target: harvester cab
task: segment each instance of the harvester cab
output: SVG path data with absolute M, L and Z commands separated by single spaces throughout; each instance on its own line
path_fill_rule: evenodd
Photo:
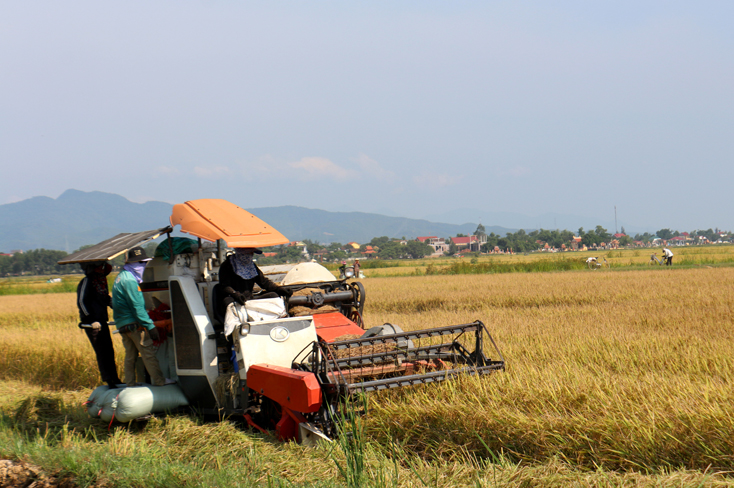
M 280 439 L 307 443 L 336 436 L 342 402 L 356 393 L 449 380 L 462 374 L 481 375 L 504 369 L 504 359 L 481 321 L 426 330 L 403 331 L 398 325 L 386 324 L 365 330 L 363 315 L 366 289 L 359 282 L 337 277 L 316 262 L 260 267 L 266 277 L 293 292 L 288 300 L 255 297 L 242 307 L 242 317 L 231 334 L 224 335 L 224 317 L 217 313 L 219 298 L 218 273 L 229 248 L 274 246 L 289 243 L 288 239 L 266 223 L 241 208 L 226 201 L 206 199 L 174 205 L 169 226 L 152 231 L 120 235 L 66 257 L 60 264 L 107 260 L 152 239 L 168 233 L 145 270 L 141 286 L 149 312 L 162 314 L 164 324 L 170 324 L 171 336 L 161 348 L 171 351 L 158 359 L 168 361 L 188 404 L 203 414 L 242 419 L 256 429 L 274 431 Z M 175 225 L 198 240 L 170 237 Z M 496 359 L 490 359 L 484 352 L 491 346 Z

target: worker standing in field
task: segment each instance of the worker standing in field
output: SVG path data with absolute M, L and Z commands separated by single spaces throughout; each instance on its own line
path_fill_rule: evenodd
M 112 299 L 114 318 L 125 348 L 125 360 L 124 369 L 125 383 L 129 386 L 135 386 L 135 361 L 139 353 L 155 387 L 174 382 L 164 377 L 155 354 L 154 341 L 160 341 L 159 333 L 149 316 L 145 308 L 143 295 L 139 285 L 142 281 L 144 269 L 151 258 L 148 258 L 143 248 L 135 247 L 128 251 L 126 263 L 122 270 L 118 275 L 113 286 Z
M 354 277 L 358 279 L 359 277 L 360 279 L 360 263 L 358 258 L 356 258 L 353 266 L 354 272 Z
M 80 282 L 77 288 L 77 302 L 80 318 L 80 325 L 84 330 L 95 352 L 98 366 L 102 380 L 111 388 L 115 388 L 121 383 L 116 368 L 114 347 L 112 342 L 108 324 L 108 308 L 111 304 L 107 278 L 112 268 L 105 260 L 80 264 L 86 276 Z
M 665 264 L 668 265 L 672 265 L 672 259 L 674 255 L 671 250 L 666 247 L 666 248 L 663 249 L 663 253 L 665 260 Z

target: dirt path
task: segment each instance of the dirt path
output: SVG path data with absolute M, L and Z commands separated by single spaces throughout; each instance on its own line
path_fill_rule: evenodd
M 20 461 L 0 460 L 0 488 L 18 487 L 27 488 L 74 488 L 78 486 L 73 479 L 65 478 L 59 478 L 54 475 L 47 475 L 40 467 Z

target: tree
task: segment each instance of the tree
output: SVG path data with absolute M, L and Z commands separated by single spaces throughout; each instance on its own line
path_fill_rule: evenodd
M 607 241 L 611 238 L 611 236 L 608 232 L 607 229 L 603 228 L 601 225 L 597 225 L 595 229 L 595 232 L 602 240 Z
M 619 244 L 622 246 L 628 246 L 632 244 L 633 243 L 632 238 L 626 235 L 623 235 L 619 240 Z
M 473 235 L 477 236 L 486 235 L 486 231 L 484 226 L 480 223 L 477 228 L 473 234 Z
M 446 240 L 449 244 L 448 250 L 444 253 L 448 256 L 452 256 L 455 255 L 458 251 L 458 247 L 450 238 Z
M 323 245 L 308 239 L 306 239 L 303 241 L 307 248 L 310 254 L 320 250 L 326 248 Z
M 672 230 L 668 228 L 663 228 L 665 229 L 661 229 L 656 232 L 657 237 L 658 237 L 664 240 L 667 240 L 674 236 L 673 232 Z
M 389 241 L 379 248 L 378 253 L 378 257 L 382 259 L 396 259 L 400 258 L 404 254 L 404 249 L 408 246 L 402 246 L 399 242 L 395 241 Z
M 383 237 L 376 237 L 371 240 L 369 244 L 373 246 L 374 247 L 381 247 L 391 241 L 390 237 L 385 236 L 381 236 Z
M 12 256 L 4 256 L 0 257 L 0 274 L 6 275 L 7 274 L 54 274 L 79 272 L 81 268 L 77 265 L 60 265 L 56 263 L 68 254 L 63 251 L 40 249 L 28 251 L 24 253 L 17 253 Z
M 419 259 L 424 257 L 424 256 L 432 254 L 433 248 L 429 245 L 416 240 L 412 240 L 407 242 L 406 249 L 407 253 L 411 258 L 415 259 Z

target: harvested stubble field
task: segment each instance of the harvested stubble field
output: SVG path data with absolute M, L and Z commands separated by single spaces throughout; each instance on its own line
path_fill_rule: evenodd
M 203 424 L 191 417 L 158 418 L 145 425 L 108 427 L 91 421 L 78 406 L 98 380 L 91 347 L 77 328 L 73 294 L 0 297 L 0 406 L 3 410 L 0 438 L 0 457 L 27 460 L 53 473 L 73 476 L 78 483 L 106 483 L 117 486 L 349 485 L 356 486 L 733 486 L 734 478 L 734 268 L 677 268 L 618 272 L 579 272 L 377 278 L 364 280 L 367 294 L 365 317 L 368 326 L 391 322 L 408 330 L 483 320 L 507 360 L 507 370 L 482 379 L 466 378 L 454 383 L 388 391 L 369 396 L 369 414 L 358 423 L 362 434 L 339 446 L 310 449 L 275 443 L 263 435 L 247 432 L 229 423 Z M 117 344 L 120 366 L 123 349 Z

